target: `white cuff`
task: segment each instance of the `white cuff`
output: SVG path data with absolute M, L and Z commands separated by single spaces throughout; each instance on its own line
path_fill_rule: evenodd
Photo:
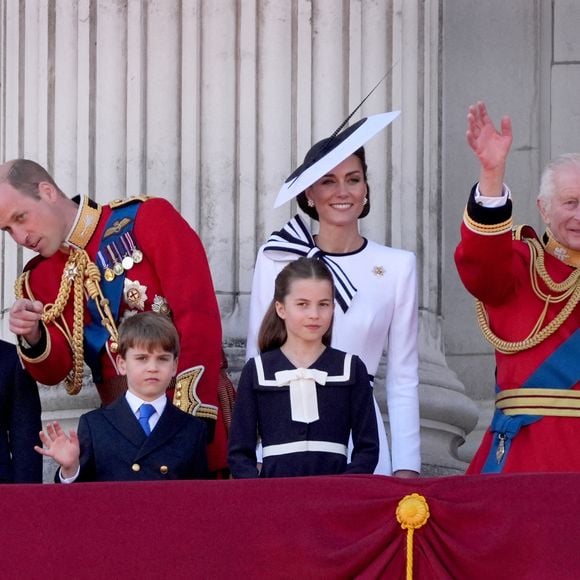
M 511 192 L 507 185 L 503 184 L 501 196 L 485 196 L 481 195 L 479 188 L 479 182 L 476 186 L 476 188 L 474 196 L 474 200 L 477 204 L 487 208 L 495 208 L 502 207 L 506 205 L 508 199 L 511 199 Z
M 61 468 L 59 468 L 58 472 L 60 481 L 61 483 L 68 484 L 72 483 L 78 478 L 80 471 L 80 466 L 78 466 L 76 471 L 74 475 L 68 478 L 63 477 Z

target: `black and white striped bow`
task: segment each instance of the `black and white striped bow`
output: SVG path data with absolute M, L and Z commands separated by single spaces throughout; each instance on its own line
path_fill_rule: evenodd
M 264 251 L 268 253 L 269 257 L 274 260 L 286 260 L 288 253 L 306 257 L 320 259 L 326 264 L 333 276 L 335 287 L 335 297 L 336 301 L 343 311 L 347 311 L 357 290 L 340 266 L 315 245 L 313 237 L 299 215 L 295 215 L 281 230 L 271 234 L 264 247 Z

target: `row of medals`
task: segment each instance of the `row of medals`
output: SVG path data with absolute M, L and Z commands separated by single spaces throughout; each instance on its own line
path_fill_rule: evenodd
M 118 276 L 122 276 L 127 271 L 131 269 L 135 264 L 139 264 L 143 259 L 143 253 L 137 248 L 135 243 L 130 234 L 127 232 L 122 235 L 120 239 L 123 246 L 123 255 L 120 251 L 115 240 L 106 246 L 106 250 L 111 258 L 113 265 L 111 266 L 100 250 L 98 253 L 99 258 L 104 270 L 104 277 L 107 282 L 113 281 Z

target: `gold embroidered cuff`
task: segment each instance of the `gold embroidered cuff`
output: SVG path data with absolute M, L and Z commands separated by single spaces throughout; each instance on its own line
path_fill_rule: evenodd
M 209 419 L 217 421 L 218 413 L 218 408 L 214 406 L 202 404 L 196 408 L 192 414 L 199 418 L 205 419 Z
M 33 364 L 37 364 L 42 362 L 47 359 L 50 353 L 51 349 L 51 338 L 47 328 L 44 322 L 40 322 L 44 326 L 44 330 L 46 338 L 46 343 L 44 351 L 36 357 L 30 357 L 25 354 L 23 350 L 27 347 L 21 342 L 25 340 L 19 336 L 17 346 L 18 353 L 22 361 Z
M 463 221 L 467 228 L 475 233 L 482 235 L 487 235 L 487 236 L 503 234 L 512 230 L 513 222 L 511 216 L 509 219 L 497 224 L 492 224 L 488 225 L 477 222 L 470 217 L 466 207 L 463 216 Z

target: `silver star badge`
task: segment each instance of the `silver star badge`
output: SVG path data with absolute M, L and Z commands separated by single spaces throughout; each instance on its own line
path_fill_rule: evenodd
M 144 310 L 145 301 L 147 300 L 147 286 L 139 284 L 139 281 L 132 281 L 126 278 L 124 281 L 124 295 L 125 301 L 130 308 L 136 308 L 140 310 Z
M 76 265 L 72 264 L 68 266 L 67 266 L 65 271 L 65 275 L 68 280 L 71 281 L 75 279 L 78 274 L 78 269 Z
M 151 307 L 152 311 L 163 314 L 169 315 L 170 311 L 167 300 L 164 296 L 155 295 L 152 306 Z

